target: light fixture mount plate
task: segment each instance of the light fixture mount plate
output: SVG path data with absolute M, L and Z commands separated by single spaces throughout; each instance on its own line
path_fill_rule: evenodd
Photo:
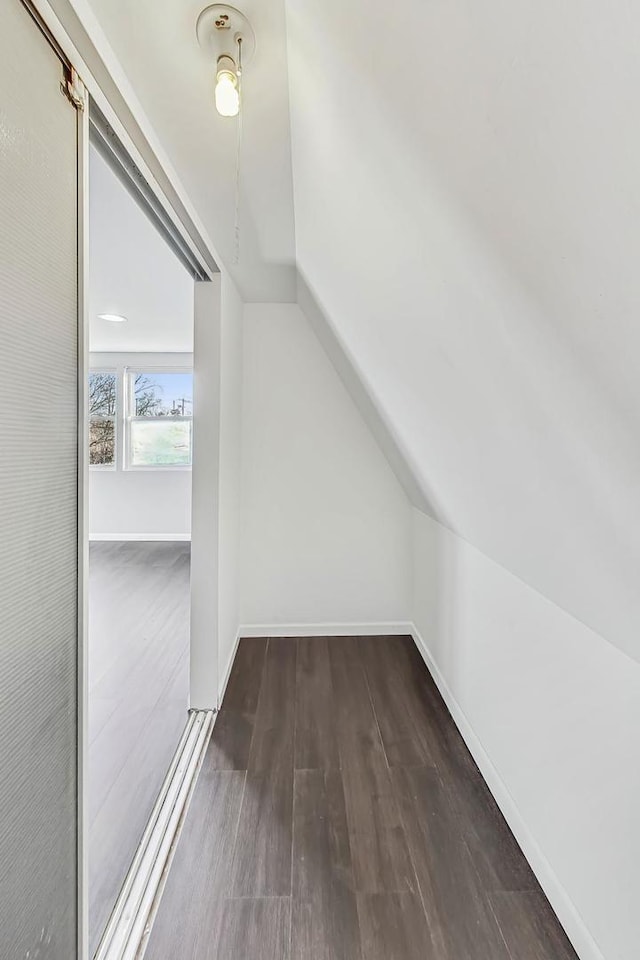
M 237 42 L 238 38 L 242 37 L 242 63 L 243 67 L 249 63 L 255 52 L 256 41 L 254 32 L 248 20 L 243 13 L 234 7 L 226 4 L 213 4 L 204 8 L 199 16 L 196 25 L 196 32 L 199 43 L 202 48 L 211 58 L 215 64 L 221 55 L 227 55 L 237 60 L 238 47 Z

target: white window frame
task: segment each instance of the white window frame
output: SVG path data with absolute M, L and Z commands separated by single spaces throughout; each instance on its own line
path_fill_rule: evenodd
M 190 374 L 193 378 L 193 366 L 161 366 L 137 365 L 135 366 L 125 366 L 122 371 L 123 380 L 124 408 L 124 469 L 128 471 L 191 471 L 193 460 L 193 408 L 190 416 L 171 416 L 148 417 L 135 415 L 135 396 L 132 390 L 132 378 L 139 374 L 151 376 L 155 374 Z M 134 464 L 132 454 L 132 435 L 131 424 L 138 421 L 147 422 L 151 420 L 159 421 L 184 422 L 190 423 L 190 462 L 186 464 Z
M 108 471 L 113 472 L 117 470 L 119 465 L 119 458 L 121 413 L 120 409 L 121 395 L 120 382 L 119 384 L 120 372 L 117 368 L 105 366 L 101 367 L 90 368 L 88 371 L 87 382 L 93 374 L 106 375 L 113 375 L 115 378 L 115 410 L 112 418 L 114 425 L 114 459 L 112 463 L 108 464 L 92 464 L 90 461 L 90 446 L 87 446 L 87 450 L 86 455 L 89 461 L 89 467 L 91 471 Z M 90 424 L 92 419 L 111 419 L 111 417 L 105 417 L 93 416 L 89 413 L 88 418 L 88 429 L 90 435 Z M 87 390 L 89 390 L 88 383 L 87 384 Z

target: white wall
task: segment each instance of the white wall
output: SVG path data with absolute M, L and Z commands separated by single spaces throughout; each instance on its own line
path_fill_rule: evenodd
M 640 7 L 616 0 L 606 5 L 589 0 L 527 2 L 396 2 L 391 17 L 383 0 L 287 0 L 297 258 L 299 269 L 373 391 L 402 448 L 409 451 L 426 498 L 438 519 L 605 637 L 640 660 L 640 381 L 638 377 L 640 277 L 635 256 L 640 244 L 640 136 L 635 122 L 640 71 L 635 39 L 640 27 Z
M 191 527 L 191 471 L 111 471 L 99 470 L 90 470 L 89 491 L 90 539 L 171 540 L 189 540 Z
M 241 465 L 242 443 L 243 304 L 230 277 L 224 272 L 221 279 L 220 374 L 220 414 L 219 435 L 220 451 L 219 472 L 218 579 L 218 674 L 221 693 L 228 677 L 240 620 L 240 570 Z
M 190 707 L 198 709 L 216 707 L 219 702 L 219 621 L 220 559 L 218 550 L 220 521 L 220 435 L 221 287 L 221 276 L 217 275 L 209 282 L 196 282 L 194 299 L 194 385 L 193 456 L 195 467 L 193 471 L 192 502 L 191 585 Z
M 640 68 L 636 47 L 640 9 L 626 2 L 432 2 L 397 0 L 391 17 L 383 0 L 287 0 L 297 266 L 371 389 L 400 449 L 408 451 L 425 498 L 440 519 L 513 573 L 440 527 L 418 532 L 416 619 L 525 825 L 609 960 L 629 960 L 637 954 L 637 827 L 630 814 L 637 797 L 637 669 L 613 644 L 640 658 L 640 568 L 638 352 L 640 149 L 636 119 Z M 316 490 L 308 452 L 290 459 L 282 441 L 297 414 L 247 345 L 268 409 L 282 416 L 282 438 L 262 414 L 255 384 L 247 385 L 251 464 L 268 466 L 292 500 L 285 522 L 276 516 L 281 487 L 243 472 L 247 506 L 242 557 L 248 589 L 241 616 L 316 619 L 324 599 L 311 594 L 327 565 L 303 553 L 293 519 L 313 544 L 341 527 L 329 505 L 335 477 L 320 485 L 327 498 L 300 510 L 301 490 L 281 466 Z M 220 211 L 207 185 L 225 194 L 232 174 L 232 137 L 222 140 L 224 177 L 211 180 L 211 156 L 184 137 L 183 96 L 173 82 L 160 92 L 153 57 L 193 43 L 192 28 L 183 17 L 181 47 L 174 44 L 176 20 L 144 17 L 133 33 L 127 16 L 104 0 L 95 6 L 190 191 L 215 219 Z M 340 574 L 358 567 L 343 563 L 367 538 L 363 531 L 331 553 Z M 348 508 L 347 531 L 361 509 L 350 484 L 335 501 Z M 184 86 L 206 91 L 205 75 L 194 67 Z M 345 578 L 337 575 L 325 595 L 340 600 Z M 279 353 L 272 369 L 290 375 Z M 247 559 L 244 544 L 256 542 L 257 556 Z M 318 450 L 332 446 L 320 428 Z M 252 188 L 258 196 L 268 190 L 267 179 Z M 303 428 L 295 445 L 313 443 Z M 267 502 L 261 483 L 276 496 Z M 297 594 L 300 609 L 288 609 Z
M 640 844 L 638 825 L 640 698 L 640 665 L 621 651 L 435 521 L 414 510 L 414 620 L 423 641 L 450 694 L 449 703 L 484 774 L 583 960 L 633 960 L 637 958 Z
M 117 468 L 89 468 L 89 527 L 91 539 L 127 539 L 136 540 L 189 539 L 191 531 L 191 470 L 175 469 L 123 470 L 122 435 L 120 430 L 118 438 Z M 90 353 L 90 366 L 95 369 L 117 370 L 121 378 L 126 367 L 143 367 L 190 368 L 193 364 L 193 354 L 147 353 Z
M 557 881 L 551 898 L 587 960 L 600 955 L 590 948 L 589 930 L 606 960 L 636 960 L 640 938 L 640 846 L 639 717 L 640 603 L 640 401 L 639 356 L 640 139 L 636 117 L 640 69 L 636 39 L 640 25 L 640 7 L 625 2 L 490 0 L 486 3 L 398 0 L 390 14 L 382 0 L 287 0 L 297 263 L 305 285 L 318 303 L 414 472 L 430 510 L 443 527 L 420 519 L 416 620 L 475 735 L 491 759 L 530 840 L 526 852 L 539 847 Z M 565 897 L 574 904 L 585 925 L 572 921 Z
M 242 471 L 241 618 L 242 624 L 352 624 L 408 621 L 410 608 L 411 534 L 409 502 L 299 307 L 291 304 L 247 304 L 244 313 L 244 377 Z

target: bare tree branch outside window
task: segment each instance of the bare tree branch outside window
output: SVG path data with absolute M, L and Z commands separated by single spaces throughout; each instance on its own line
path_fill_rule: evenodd
M 154 416 L 163 415 L 162 404 L 161 398 L 157 396 L 158 385 L 146 374 L 140 373 L 135 375 L 134 388 L 135 412 L 137 416 Z
M 91 372 L 89 379 L 89 417 L 90 421 L 89 442 L 90 465 L 112 465 L 115 461 L 115 425 L 117 398 L 117 374 L 108 372 Z M 137 416 L 155 416 L 163 414 L 161 398 L 157 394 L 157 385 L 151 377 L 143 373 L 135 375 L 134 386 L 135 411 Z
M 115 423 L 117 379 L 114 373 L 97 373 L 92 372 L 89 377 L 89 453 L 91 465 L 106 465 L 113 464 L 115 459 Z

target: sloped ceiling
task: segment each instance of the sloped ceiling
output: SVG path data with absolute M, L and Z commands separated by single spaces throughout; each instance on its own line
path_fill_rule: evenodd
M 640 8 L 626 2 L 526 0 L 395 0 L 247 0 L 242 5 L 258 34 L 258 57 L 245 77 L 242 251 L 240 265 L 233 266 L 234 130 L 211 107 L 211 73 L 193 40 L 199 0 L 91 0 L 92 7 L 203 221 L 246 299 L 292 299 L 296 268 L 354 367 L 415 475 L 419 501 L 445 524 L 627 652 L 640 658 L 640 382 L 638 373 L 640 280 L 640 140 L 638 118 Z
M 376 0 L 287 0 L 297 267 L 371 388 L 402 446 L 410 452 L 422 489 L 437 518 L 633 656 L 640 656 L 640 318 L 640 141 L 638 118 L 640 10 L 620 0 L 609 3 L 538 0 L 404 0 L 388 5 Z

